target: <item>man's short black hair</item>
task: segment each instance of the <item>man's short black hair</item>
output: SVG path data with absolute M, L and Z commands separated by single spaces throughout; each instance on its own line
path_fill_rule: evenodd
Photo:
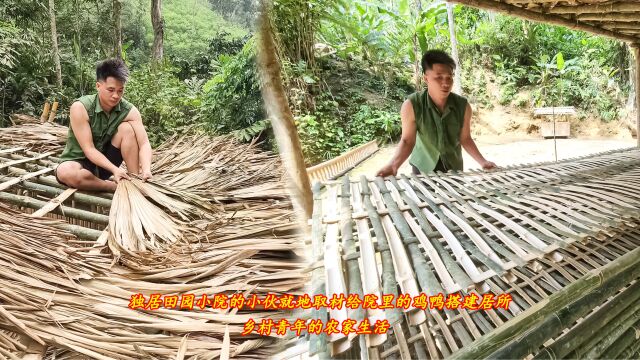
M 441 50 L 430 50 L 425 52 L 422 58 L 421 64 L 422 66 L 423 74 L 428 70 L 432 69 L 434 64 L 442 64 L 450 66 L 454 71 L 456 68 L 456 64 L 452 57 L 445 52 Z
M 97 81 L 106 81 L 108 77 L 113 77 L 120 81 L 124 83 L 127 81 L 129 74 L 128 68 L 127 67 L 123 60 L 114 58 L 101 61 L 96 67 L 96 75 Z

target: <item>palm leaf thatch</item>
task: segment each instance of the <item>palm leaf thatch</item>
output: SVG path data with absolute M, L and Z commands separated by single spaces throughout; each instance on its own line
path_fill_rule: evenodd
M 151 266 L 141 272 L 113 263 L 110 254 L 95 254 L 92 249 L 73 245 L 73 236 L 59 228 L 60 222 L 44 218 L 30 218 L 0 203 L 0 300 L 0 327 L 46 345 L 100 359 L 135 358 L 149 357 L 160 358 L 173 358 L 182 353 L 186 358 L 213 359 L 227 353 L 233 357 L 241 354 L 254 357 L 264 357 L 274 344 L 273 338 L 240 337 L 244 322 L 251 318 L 257 321 L 266 317 L 278 319 L 282 314 L 256 310 L 251 312 L 207 309 L 189 311 L 161 308 L 157 310 L 132 310 L 127 308 L 131 295 L 156 293 L 165 295 L 234 293 L 259 294 L 291 292 L 301 287 L 304 280 L 300 270 L 302 263 L 286 259 L 271 259 L 255 250 L 237 250 L 218 249 L 213 245 L 190 250 L 194 261 L 189 264 L 160 268 Z M 0 339 L 1 353 L 19 353 L 21 349 L 3 335 Z M 229 340 L 222 339 L 228 331 Z
M 68 128 L 64 126 L 54 123 L 21 123 L 21 124 L 5 128 L 0 128 L 0 137 L 3 145 L 22 147 L 35 151 L 42 152 L 51 152 L 58 153 L 62 151 L 66 143 Z
M 164 358 L 207 359 L 223 357 L 265 357 L 276 344 L 273 338 L 239 335 L 245 322 L 250 318 L 257 322 L 267 317 L 277 320 L 283 313 L 260 310 L 206 310 L 180 311 L 176 309 L 132 310 L 127 307 L 132 294 L 142 293 L 147 299 L 152 294 L 170 295 L 193 294 L 257 295 L 262 298 L 268 294 L 299 293 L 306 280 L 303 262 L 290 251 L 302 246 L 291 206 L 281 182 L 280 163 L 273 155 L 258 150 L 254 144 L 239 144 L 229 138 L 192 135 L 169 140 L 154 153 L 154 180 L 143 182 L 133 176 L 131 181 L 122 181 L 112 199 L 104 198 L 110 205 L 110 223 L 105 234 L 109 240 L 102 245 L 79 240 L 67 232 L 68 224 L 47 218 L 29 217 L 0 204 L 0 327 L 0 355 L 9 358 L 22 355 L 40 341 L 46 344 L 47 358 L 61 359 L 82 356 L 94 358 Z M 28 158 L 15 155 L 21 162 L 12 164 L 11 171 L 38 171 L 42 167 L 31 153 Z M 31 177 L 31 181 L 52 184 L 50 176 Z M 21 191 L 26 184 L 18 182 L 10 187 Z M 65 209 L 70 210 L 76 205 L 68 201 Z

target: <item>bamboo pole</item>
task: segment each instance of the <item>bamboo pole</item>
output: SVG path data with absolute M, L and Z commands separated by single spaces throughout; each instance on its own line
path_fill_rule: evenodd
M 575 297 L 598 288 L 604 282 L 617 277 L 624 273 L 632 278 L 640 275 L 640 247 L 631 251 L 614 261 L 598 269 L 591 270 L 587 274 L 568 285 L 562 290 L 537 303 L 501 327 L 486 335 L 469 346 L 451 355 L 455 359 L 482 358 L 494 351 L 506 340 L 512 338 L 514 334 L 519 334 L 526 329 L 536 326 L 548 316 L 571 303 Z
M 610 346 L 604 351 L 604 357 L 614 359 L 620 358 L 620 354 L 627 349 L 635 347 L 638 342 L 640 331 L 640 321 L 638 321 L 628 329 Z
M 51 123 L 54 122 L 58 107 L 59 104 L 58 101 L 54 101 L 50 112 L 49 114 L 48 121 L 49 122 Z
M 499 350 L 491 354 L 491 358 L 522 358 L 538 349 L 545 341 L 554 336 L 581 317 L 585 316 L 595 307 L 599 305 L 626 283 L 629 279 L 626 275 L 611 280 L 592 292 L 583 294 L 580 298 L 546 317 L 545 320 Z M 562 358 L 576 347 L 583 340 L 601 329 L 602 325 L 609 321 L 640 297 L 640 282 L 636 282 L 616 296 L 610 301 L 600 308 L 596 313 L 589 316 L 551 345 L 542 353 L 548 356 L 552 354 L 556 358 Z
M 637 146 L 640 147 L 640 42 L 632 44 L 632 46 L 635 57 L 636 64 L 635 79 L 635 93 L 636 99 L 635 103 L 636 111 L 636 132 Z
M 49 113 L 51 105 L 49 102 L 50 101 L 46 101 L 43 108 L 43 111 L 40 118 L 41 122 L 45 122 L 48 118 Z
M 600 14 L 587 14 L 577 15 L 576 17 L 578 21 L 597 21 L 601 22 L 610 21 L 620 21 L 633 22 L 637 21 L 640 16 L 640 13 L 602 13 Z
M 544 23 L 563 26 L 572 29 L 585 31 L 629 42 L 636 42 L 640 39 L 636 36 L 626 35 L 605 29 L 585 23 L 565 18 L 559 15 L 551 14 L 545 14 L 531 10 L 527 10 L 517 6 L 491 0 L 450 0 L 450 2 L 458 3 L 478 8 L 495 11 L 509 15 Z
M 556 14 L 571 14 L 594 13 L 602 13 L 625 12 L 633 12 L 640 11 L 640 4 L 636 2 L 622 2 L 618 3 L 596 4 L 589 4 L 578 6 L 557 6 L 548 10 L 549 13 Z
M 312 220 L 313 224 L 311 236 L 312 244 L 312 260 L 321 259 L 323 254 L 322 208 L 321 187 L 321 183 L 315 183 L 313 190 L 314 197 L 313 208 L 313 213 Z M 327 340 L 327 336 L 324 332 L 320 334 L 310 334 L 309 352 L 311 356 L 316 355 L 321 359 L 328 358 Z M 311 296 L 320 295 L 325 295 L 325 286 L 324 271 L 320 266 L 312 270 L 311 281 Z M 312 317 L 326 323 L 328 315 L 326 307 L 321 308 L 312 310 Z
M 91 213 L 91 212 L 73 208 L 73 207 L 60 206 L 51 211 L 54 213 L 99 224 L 106 225 L 108 224 L 108 216 Z M 8 193 L 0 192 L 0 200 L 16 205 L 35 209 L 39 209 L 45 206 L 47 202 L 31 198 L 27 196 L 20 195 L 16 195 Z
M 277 52 L 272 29 L 268 12 L 268 0 L 262 0 L 262 6 L 260 18 L 260 37 L 258 53 L 258 63 L 260 70 L 262 82 L 262 92 L 265 105 L 269 114 L 281 157 L 289 179 L 289 189 L 294 208 L 301 218 L 299 219 L 302 228 L 308 231 L 307 220 L 312 216 L 313 200 L 309 178 L 306 170 L 300 141 L 291 111 L 289 107 L 285 90 L 282 84 L 280 64 L 276 56 Z

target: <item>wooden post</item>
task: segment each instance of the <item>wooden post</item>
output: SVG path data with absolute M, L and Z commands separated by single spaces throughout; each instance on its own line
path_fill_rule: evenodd
M 54 101 L 49 114 L 48 121 L 49 122 L 54 122 L 58 106 L 58 101 Z
M 637 146 L 640 147 L 640 43 L 633 43 L 632 47 L 634 54 L 636 63 L 635 80 L 635 94 L 636 98 L 635 102 L 636 114 L 636 132 Z
M 313 201 L 309 178 L 307 174 L 299 138 L 281 79 L 280 65 L 276 56 L 276 48 L 268 12 L 267 0 L 263 0 L 260 18 L 260 38 L 258 50 L 258 64 L 262 81 L 262 92 L 265 106 L 269 114 L 283 164 L 289 179 L 289 190 L 295 211 L 302 217 L 300 221 L 304 223 L 304 228 L 308 227 L 307 220 L 311 218 Z
M 51 105 L 48 101 L 46 101 L 43 108 L 43 111 L 40 118 L 41 122 L 46 122 L 48 117 Z

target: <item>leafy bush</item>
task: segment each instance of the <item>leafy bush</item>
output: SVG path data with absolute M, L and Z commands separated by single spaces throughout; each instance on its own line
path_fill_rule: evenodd
M 202 84 L 194 81 L 180 81 L 176 75 L 177 69 L 168 65 L 163 67 L 155 68 L 148 66 L 133 70 L 125 92 L 125 98 L 139 109 L 148 132 L 152 145 L 157 145 L 173 133 L 184 129 L 197 123 L 197 110 L 201 102 L 198 94 Z
M 255 41 L 251 40 L 245 44 L 242 50 L 235 56 L 221 55 L 217 61 L 219 65 L 214 76 L 203 86 L 202 102 L 200 113 L 205 127 L 209 130 L 216 133 L 225 133 L 246 128 L 265 118 L 259 83 L 259 78 L 256 67 Z

